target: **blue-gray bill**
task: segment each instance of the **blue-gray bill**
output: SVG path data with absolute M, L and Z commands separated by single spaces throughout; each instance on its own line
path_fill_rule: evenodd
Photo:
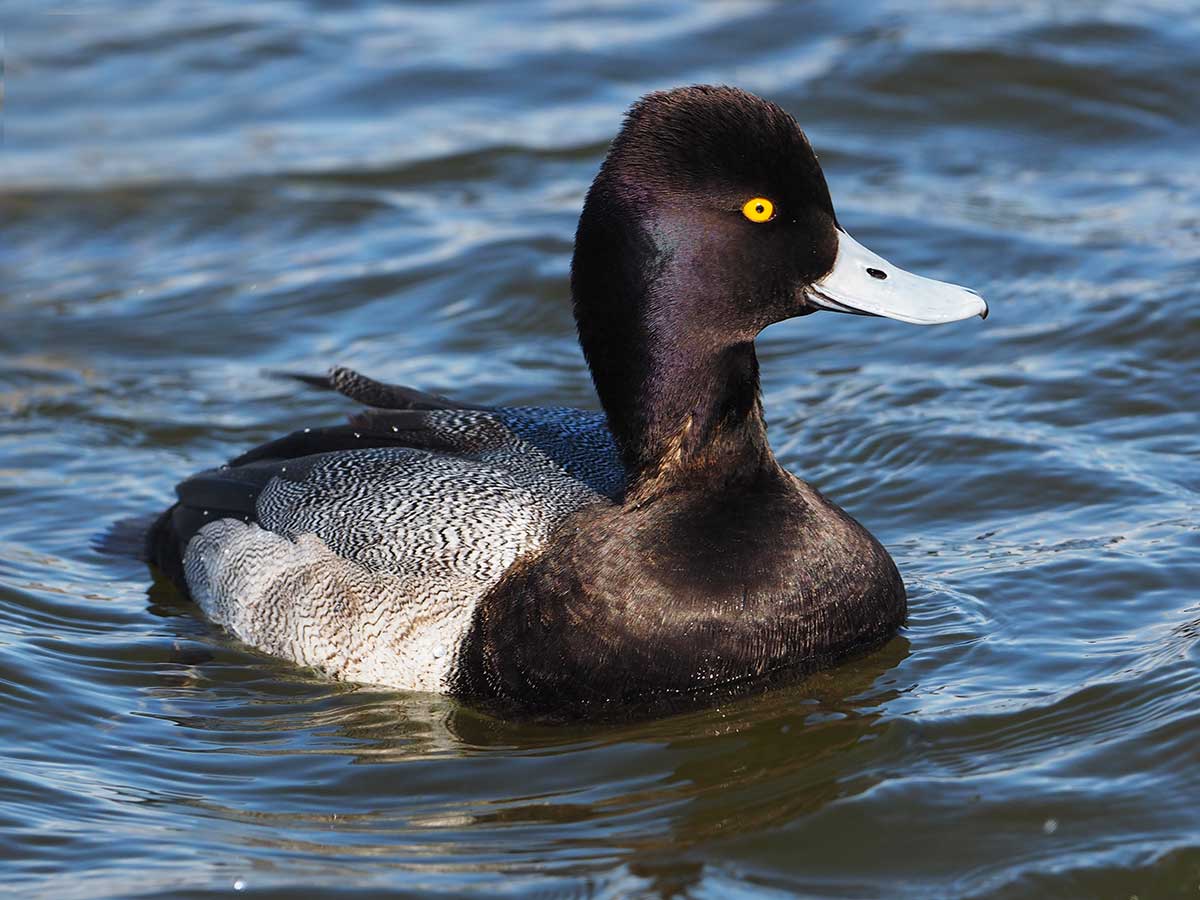
M 835 263 L 830 272 L 810 287 L 808 297 L 813 306 L 834 311 L 885 317 L 920 325 L 943 324 L 977 316 L 987 318 L 988 306 L 979 294 L 965 287 L 915 275 L 899 268 L 863 246 L 843 230 L 838 229 L 839 246 Z

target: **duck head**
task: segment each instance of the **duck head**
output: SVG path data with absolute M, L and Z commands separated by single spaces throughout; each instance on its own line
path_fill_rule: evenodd
M 910 274 L 861 246 L 839 225 L 818 159 L 796 121 L 777 105 L 732 87 L 695 86 L 647 95 L 632 107 L 589 191 L 578 228 L 572 271 L 572 291 L 580 339 L 602 402 L 629 470 L 658 466 L 666 446 L 677 456 L 680 433 L 698 448 L 758 412 L 758 381 L 752 341 L 771 323 L 821 310 L 885 317 L 916 324 L 939 324 L 988 314 L 983 298 L 966 288 Z

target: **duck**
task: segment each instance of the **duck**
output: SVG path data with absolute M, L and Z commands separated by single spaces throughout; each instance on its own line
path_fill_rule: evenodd
M 343 424 L 315 425 L 278 438 L 178 484 L 175 501 L 145 529 L 142 556 L 175 583 L 210 620 L 253 648 L 346 681 L 446 694 L 494 716 L 580 722 L 665 715 L 775 688 L 878 647 L 896 635 L 908 613 L 904 583 L 889 553 L 857 520 L 778 463 L 767 437 L 754 338 L 770 324 L 827 311 L 931 325 L 987 316 L 989 306 L 974 290 L 908 273 L 857 243 L 839 223 L 817 155 L 794 118 L 779 105 L 735 87 L 700 85 L 650 93 L 630 107 L 584 199 L 571 266 L 570 293 L 579 340 L 602 409 L 482 406 L 373 379 L 345 367 L 302 381 L 339 392 L 360 406 Z

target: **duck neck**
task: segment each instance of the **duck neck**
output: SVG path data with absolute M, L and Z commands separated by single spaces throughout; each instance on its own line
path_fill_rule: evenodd
M 622 446 L 630 448 L 625 462 L 633 495 L 653 494 L 684 476 L 692 482 L 730 481 L 754 475 L 773 459 L 767 440 L 761 404 L 758 364 L 752 340 L 699 353 L 689 348 L 654 348 L 664 352 L 650 356 L 647 380 L 639 386 L 633 408 L 624 410 Z
M 691 483 L 725 482 L 753 476 L 775 462 L 767 441 L 761 403 L 758 364 L 752 339 L 730 344 L 710 343 L 703 333 L 689 333 L 667 323 L 609 319 L 603 329 L 592 328 L 580 321 L 581 338 L 599 396 L 627 472 L 627 500 L 644 499 L 667 490 L 682 478 Z

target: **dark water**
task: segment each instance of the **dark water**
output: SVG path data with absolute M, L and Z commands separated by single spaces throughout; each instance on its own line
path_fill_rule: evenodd
M 1193 3 L 1014 2 L 470 4 L 122 3 L 17 3 L 6 10 L 0 266 L 0 883 L 24 896 L 488 892 L 621 896 L 1042 897 L 1194 897 L 1200 894 L 1200 433 L 1200 304 L 1200 17 Z M 760 342 L 771 435 L 783 462 L 851 510 L 890 547 L 911 589 L 910 626 L 883 650 L 797 687 L 710 712 L 618 729 L 516 727 L 486 719 L 443 698 L 343 685 L 246 650 L 213 629 L 143 567 L 97 556 L 88 541 L 116 518 L 162 507 L 177 479 L 296 426 L 338 421 L 345 405 L 264 377 L 267 368 L 320 371 L 333 362 L 480 402 L 593 404 L 565 299 L 571 235 L 583 193 L 626 104 L 646 90 L 697 81 L 732 82 L 774 98 L 796 114 L 820 152 L 843 223 L 863 242 L 912 270 L 976 286 L 991 300 L 992 318 L 932 330 L 826 314 L 773 327 Z

